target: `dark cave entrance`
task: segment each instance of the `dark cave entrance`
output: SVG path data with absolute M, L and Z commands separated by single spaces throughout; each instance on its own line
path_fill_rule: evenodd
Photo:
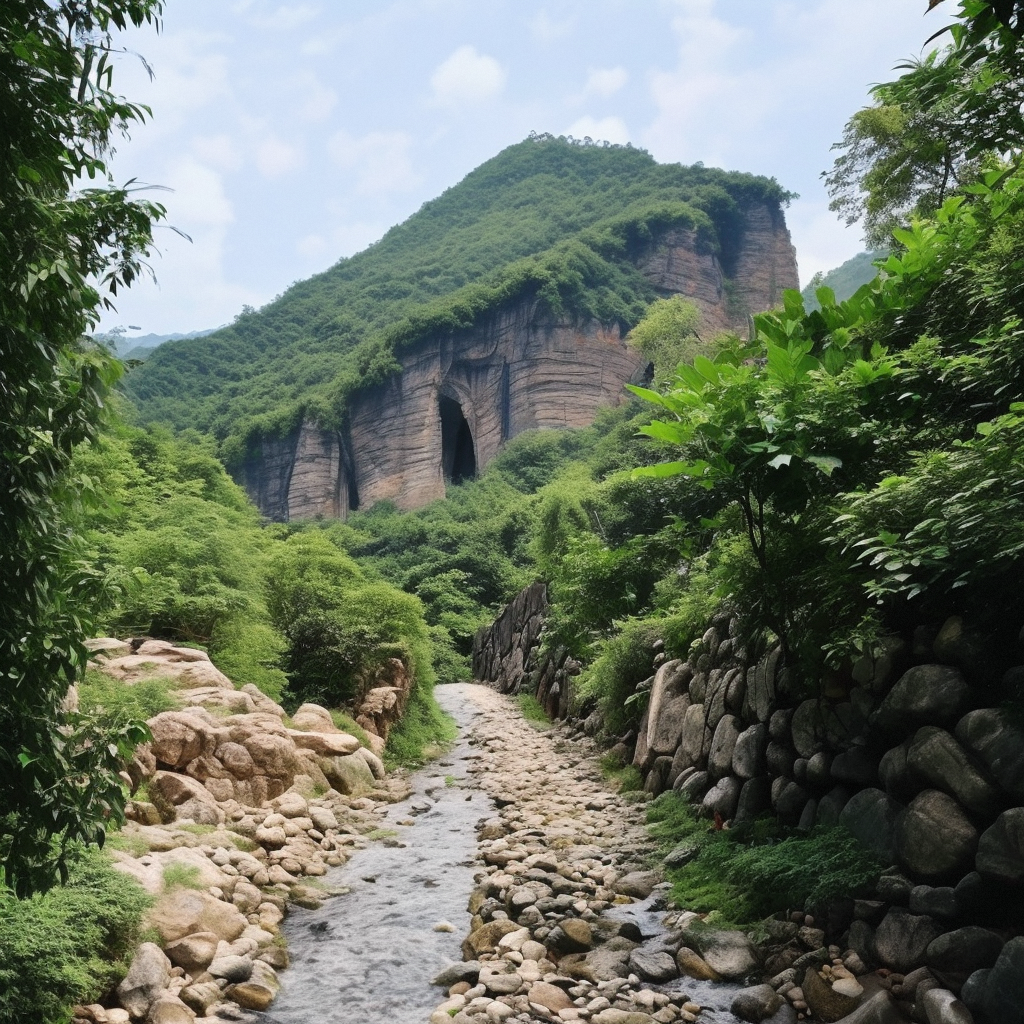
M 445 480 L 457 484 L 476 477 L 476 458 L 472 433 L 461 406 L 456 400 L 442 395 L 439 399 L 439 408 L 441 423 L 442 447 L 442 469 Z

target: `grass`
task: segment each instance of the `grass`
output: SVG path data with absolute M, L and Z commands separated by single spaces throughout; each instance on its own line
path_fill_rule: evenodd
M 175 695 L 169 681 L 161 678 L 144 679 L 134 683 L 125 683 L 95 669 L 88 669 L 84 679 L 79 685 L 79 703 L 82 711 L 95 714 L 108 721 L 146 720 L 162 712 L 181 708 L 181 701 Z
M 346 733 L 355 736 L 365 748 L 373 749 L 367 732 L 348 714 L 342 710 L 332 709 L 330 713 L 335 727 Z
M 106 846 L 112 849 L 124 852 L 135 858 L 141 857 L 150 851 L 149 845 L 142 837 L 132 833 L 118 832 L 107 835 Z
M 683 842 L 696 847 L 699 853 L 688 865 L 667 871 L 673 901 L 682 908 L 708 914 L 711 922 L 746 927 L 779 911 L 819 904 L 865 891 L 877 880 L 880 868 L 847 830 L 841 828 L 817 829 L 801 834 L 783 829 L 773 818 L 762 818 L 731 830 L 716 830 L 711 822 L 698 818 L 693 807 L 675 793 L 666 793 L 653 802 L 648 811 L 648 826 L 663 855 Z
M 200 879 L 200 872 L 197 866 L 178 863 L 172 863 L 165 866 L 162 873 L 163 887 L 165 891 L 171 891 L 175 889 L 201 889 L 206 888 Z
M 518 702 L 519 708 L 523 716 L 526 721 L 546 726 L 550 725 L 550 720 L 539 701 L 533 695 L 526 693 L 520 693 L 518 696 Z
M 640 792 L 643 787 L 643 778 L 638 768 L 632 765 L 626 765 L 615 755 L 610 753 L 603 756 L 599 762 L 602 775 L 615 791 L 623 794 Z
M 366 839 L 377 841 L 388 838 L 394 838 L 398 836 L 398 832 L 394 829 L 382 828 L 376 828 L 365 834 Z
M 92 850 L 73 864 L 67 884 L 21 901 L 0 885 L 0 1024 L 65 1024 L 75 1003 L 92 1004 L 118 983 L 124 975 L 139 938 L 140 921 L 151 900 L 138 884 L 113 868 L 106 856 Z
M 185 831 L 198 836 L 207 835 L 217 831 L 217 826 L 206 824 L 188 823 L 174 826 L 179 830 Z
M 457 727 L 453 719 L 440 708 L 433 695 L 432 687 L 417 683 L 413 689 L 404 715 L 391 731 L 384 754 L 384 763 L 389 770 L 396 767 L 420 767 L 428 761 L 440 756 L 450 748 L 458 733 Z
M 458 781 L 455 776 L 449 774 L 444 777 L 445 786 L 450 788 L 456 786 Z

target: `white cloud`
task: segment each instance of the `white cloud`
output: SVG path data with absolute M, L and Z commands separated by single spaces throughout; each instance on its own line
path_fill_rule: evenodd
M 282 177 L 302 164 L 302 154 L 298 148 L 275 137 L 271 136 L 259 143 L 256 150 L 256 163 L 261 174 L 270 179 Z
M 173 191 L 166 203 L 169 211 L 169 221 L 190 235 L 197 229 L 214 227 L 222 228 L 234 220 L 233 208 L 225 192 L 221 176 L 213 169 L 193 158 L 186 156 L 171 167 L 167 179 L 167 186 Z
M 628 80 L 628 73 L 625 68 L 620 66 L 612 68 L 591 70 L 583 92 L 584 97 L 596 95 L 605 98 L 609 97 L 621 89 Z
M 570 16 L 561 20 L 553 19 L 545 10 L 541 10 L 529 23 L 530 32 L 542 43 L 548 44 L 570 33 L 574 27 L 576 19 Z
M 236 5 L 236 11 L 243 13 L 256 7 L 261 8 L 247 19 L 254 27 L 273 32 L 285 32 L 293 30 L 317 18 L 319 12 L 316 6 L 307 3 L 279 5 L 275 10 L 266 10 L 263 4 L 255 5 L 248 3 Z
M 482 102 L 495 96 L 503 89 L 507 73 L 495 58 L 479 53 L 474 46 L 466 45 L 459 48 L 436 69 L 430 80 L 434 101 L 440 104 L 453 106 Z
M 324 255 L 328 250 L 328 243 L 326 238 L 318 234 L 311 234 L 300 239 L 296 246 L 296 251 L 301 255 L 311 260 L 317 259 Z
M 296 244 L 297 252 L 315 265 L 320 266 L 354 254 L 364 249 L 382 236 L 387 229 L 387 225 L 371 222 L 358 222 L 338 224 L 326 233 L 307 235 Z M 338 206 L 329 211 L 335 215 L 343 215 L 343 211 Z
M 324 86 L 310 76 L 303 81 L 302 86 L 304 98 L 301 104 L 299 114 L 303 120 L 314 122 L 326 120 L 333 111 L 337 103 L 338 97 L 334 90 Z
M 233 139 L 225 134 L 210 136 L 199 136 L 192 140 L 193 151 L 200 161 L 220 171 L 235 171 L 243 164 Z
M 360 138 L 356 138 L 341 130 L 328 141 L 328 153 L 339 168 L 356 171 L 356 190 L 363 195 L 381 197 L 392 193 L 408 191 L 418 183 L 419 177 L 415 171 L 409 153 L 413 138 L 405 132 L 372 132 Z
M 629 131 L 623 119 L 613 116 L 599 119 L 588 115 L 578 119 L 566 130 L 566 134 L 578 139 L 589 137 L 596 141 L 605 141 L 622 144 L 630 141 Z

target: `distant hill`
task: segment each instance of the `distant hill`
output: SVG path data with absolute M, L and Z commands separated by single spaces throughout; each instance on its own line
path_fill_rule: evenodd
M 801 294 L 804 299 L 805 308 L 809 311 L 820 307 L 815 294 L 816 289 L 825 286 L 833 290 L 838 301 L 843 301 L 849 298 L 858 288 L 874 279 L 878 273 L 878 268 L 874 266 L 875 261 L 885 259 L 888 255 L 888 250 L 863 251 L 827 273 L 817 273 Z
M 95 340 L 103 342 L 121 359 L 135 359 L 144 360 L 164 342 L 205 337 L 219 328 L 205 330 L 182 333 L 159 334 L 151 333 L 145 335 L 130 337 L 125 334 L 104 333 L 95 335 Z
M 326 425 L 341 423 L 352 391 L 396 371 L 395 351 L 427 335 L 469 326 L 489 311 L 532 290 L 555 308 L 631 328 L 655 294 L 628 258 L 654 230 L 677 224 L 695 230 L 701 245 L 716 253 L 728 276 L 737 257 L 746 207 L 766 202 L 777 207 L 789 196 L 774 179 L 695 166 L 657 164 L 647 152 L 629 147 L 584 144 L 537 135 L 501 152 L 362 252 L 293 287 L 259 311 L 246 308 L 233 324 L 207 336 L 166 343 L 127 378 L 126 389 L 145 420 L 192 426 L 235 441 L 225 447 L 236 452 L 251 438 L 281 436 L 305 417 Z

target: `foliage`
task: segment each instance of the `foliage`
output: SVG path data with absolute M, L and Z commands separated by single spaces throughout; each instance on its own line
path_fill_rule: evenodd
M 178 709 L 181 705 L 166 679 L 140 680 L 129 685 L 95 669 L 88 669 L 78 688 L 80 707 L 85 712 L 112 723 L 126 721 L 145 721 L 165 711 Z
M 100 590 L 67 526 L 66 510 L 85 493 L 84 481 L 67 473 L 72 449 L 95 433 L 106 394 L 118 378 L 118 368 L 105 354 L 80 340 L 120 288 L 129 285 L 140 272 L 161 207 L 136 198 L 129 187 L 114 187 L 105 164 L 112 140 L 147 113 L 112 92 L 110 56 L 113 30 L 158 21 L 159 0 L 13 1 L 0 8 L 0 121 L 5 125 L 0 153 L 0 583 L 0 674 L 5 692 L 0 718 L 0 871 L 20 895 L 46 887 L 66 871 L 67 850 L 74 841 L 102 842 L 107 822 L 123 815 L 124 794 L 116 775 L 122 751 L 142 734 L 131 730 L 106 738 L 84 719 L 72 723 L 61 714 L 62 698 L 85 664 L 84 637 Z
M 654 368 L 654 380 L 660 383 L 682 362 L 691 362 L 697 354 L 703 354 L 705 347 L 697 331 L 701 321 L 700 311 L 693 301 L 678 295 L 655 301 L 629 335 L 630 343 L 636 346 Z
M 818 271 L 801 293 L 805 310 L 811 312 L 820 308 L 816 294 L 819 288 L 825 287 L 830 289 L 840 303 L 848 299 L 863 285 L 870 283 L 879 273 L 878 263 L 886 259 L 889 254 L 889 249 L 878 249 L 859 253 L 839 266 L 825 273 Z
M 67 883 L 44 894 L 18 900 L 7 890 L 0 889 L 0 1023 L 9 1024 L 37 1021 L 41 1024 L 65 1024 L 73 1004 L 95 1002 L 124 976 L 138 938 L 141 916 L 151 900 L 133 880 L 115 870 L 105 857 L 92 852 L 72 863 Z
M 714 912 L 714 922 L 746 926 L 777 912 L 823 905 L 838 898 L 863 894 L 877 880 L 880 868 L 849 832 L 842 828 L 816 829 L 808 833 L 786 833 L 771 819 L 761 819 L 745 827 L 729 830 L 716 830 L 711 822 L 698 818 L 695 809 L 676 793 L 667 793 L 652 802 L 648 810 L 649 828 L 664 855 L 681 843 L 697 852 L 695 857 L 682 868 L 668 870 L 673 900 L 679 907 L 700 912 Z
M 533 695 L 526 693 L 519 693 L 517 700 L 520 711 L 526 721 L 543 725 L 549 725 L 550 721 L 543 707 Z
M 445 334 L 468 327 L 503 304 L 525 298 L 568 318 L 588 314 L 627 329 L 637 322 L 656 293 L 628 259 L 649 244 L 652 234 L 676 223 L 695 229 L 701 244 L 717 252 L 730 273 L 739 250 L 743 209 L 752 202 L 784 203 L 790 197 L 773 180 L 703 168 L 658 164 L 645 152 L 627 147 L 584 146 L 544 136 L 525 140 L 488 161 L 368 249 L 293 287 L 260 311 L 245 310 L 232 325 L 209 336 L 164 343 L 125 384 L 146 421 L 197 427 L 221 440 L 221 454 L 238 463 L 265 438 L 281 436 L 307 417 L 325 424 L 339 424 L 353 389 L 383 380 L 397 369 L 395 353 L 429 334 Z
M 420 679 L 412 692 L 405 713 L 389 735 L 383 761 L 390 768 L 398 766 L 415 768 L 440 755 L 454 743 L 458 731 L 454 720 L 440 708 L 433 696 L 431 682 Z
M 204 888 L 198 867 L 194 865 L 175 862 L 165 865 L 162 872 L 162 885 L 165 892 L 177 889 L 200 889 Z
M 842 142 L 835 147 L 843 151 L 826 180 L 832 199 L 831 207 L 851 225 L 863 217 L 867 241 L 874 246 L 887 245 L 893 228 L 907 223 L 912 214 L 931 215 L 953 194 L 976 179 L 979 172 L 995 160 L 1017 159 L 1024 145 L 1024 64 L 1019 17 L 1010 11 L 1011 3 L 983 0 L 959 0 L 958 20 L 932 37 L 950 36 L 946 47 L 900 66 L 906 71 L 898 80 L 873 87 L 874 105 L 855 113 L 847 125 Z

